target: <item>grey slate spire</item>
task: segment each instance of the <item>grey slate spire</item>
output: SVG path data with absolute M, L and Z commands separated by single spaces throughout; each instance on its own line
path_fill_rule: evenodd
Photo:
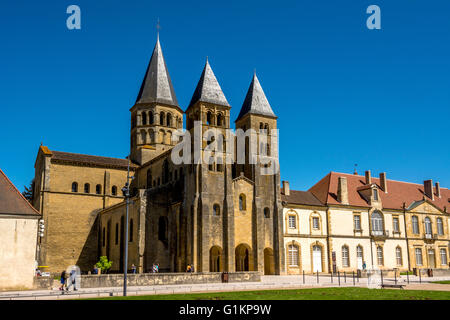
M 220 105 L 230 107 L 230 106 L 215 76 L 207 59 L 207 60 L 199 81 L 193 95 L 190 103 L 188 109 L 193 105 L 199 101 L 211 103 Z
M 267 116 L 272 117 L 276 117 L 267 99 L 256 75 L 255 72 L 243 104 L 241 108 L 240 112 L 236 120 L 237 121 L 247 114 L 253 114 Z
M 178 102 L 175 93 L 167 68 L 162 52 L 158 34 L 157 41 L 145 75 L 137 98 L 135 103 L 151 103 L 156 102 L 178 107 Z

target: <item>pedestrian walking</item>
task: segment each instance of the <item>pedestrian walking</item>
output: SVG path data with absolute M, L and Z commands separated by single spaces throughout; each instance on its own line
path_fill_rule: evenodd
M 69 291 L 70 287 L 72 286 L 75 288 L 72 290 L 77 291 L 76 282 L 76 273 L 75 269 L 72 269 L 70 273 L 69 279 L 68 280 L 68 284 L 66 288 L 66 291 Z
M 133 263 L 131 267 L 131 272 L 134 274 L 136 274 L 136 267 Z
M 192 272 L 191 266 L 189 263 L 187 266 L 186 272 L 190 273 L 191 272 Z
M 363 261 L 363 265 L 362 266 L 363 270 L 366 270 L 366 263 L 367 262 Z
M 60 276 L 60 281 L 61 285 L 59 289 L 59 290 L 63 291 L 64 289 L 65 284 L 66 286 L 66 272 L 67 271 L 63 270 Z

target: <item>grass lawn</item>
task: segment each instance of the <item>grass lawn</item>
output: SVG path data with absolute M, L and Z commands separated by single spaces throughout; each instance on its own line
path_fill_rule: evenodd
M 430 283 L 445 284 L 450 284 L 450 280 L 446 280 L 444 281 L 436 281 Z
M 351 288 L 322 288 L 306 289 L 284 290 L 239 291 L 229 292 L 182 294 L 137 296 L 96 298 L 100 300 L 450 300 L 450 291 L 433 291 L 411 290 L 389 289 L 373 289 L 353 287 Z

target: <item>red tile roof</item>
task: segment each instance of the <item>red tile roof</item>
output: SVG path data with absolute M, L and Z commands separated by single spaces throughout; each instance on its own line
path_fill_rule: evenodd
M 8 178 L 4 172 L 0 168 L 0 215 L 5 214 L 12 214 L 29 215 L 40 216 L 40 214 L 23 196 L 19 191 Z
M 338 178 L 343 177 L 347 178 L 347 184 L 349 201 L 349 205 L 365 207 L 369 207 L 367 201 L 361 196 L 357 190 L 360 187 L 365 185 L 365 176 L 355 175 L 343 173 L 331 172 L 325 176 L 325 177 L 308 190 L 324 204 L 330 205 L 341 204 L 337 199 Z M 424 196 L 424 186 L 420 184 L 411 183 L 392 180 L 387 180 L 387 193 L 380 190 L 379 194 L 383 207 L 389 209 L 402 209 L 404 201 L 407 207 L 415 201 L 423 200 Z M 441 196 L 440 198 L 435 195 L 433 201 L 427 197 L 425 198 L 443 211 L 446 206 L 448 212 L 450 208 L 450 189 L 440 187 Z M 380 183 L 379 178 L 372 177 L 371 182 L 380 188 Z M 433 191 L 435 194 L 435 187 Z

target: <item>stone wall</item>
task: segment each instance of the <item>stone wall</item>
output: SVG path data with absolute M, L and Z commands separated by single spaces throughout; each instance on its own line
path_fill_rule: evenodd
M 128 274 L 128 286 L 142 286 L 163 285 L 219 283 L 222 281 L 222 273 L 217 273 L 156 273 L 134 274 Z M 117 287 L 123 286 L 123 274 L 105 274 L 101 275 L 81 275 L 81 288 L 94 288 Z M 236 272 L 234 273 L 229 273 L 229 282 L 261 282 L 261 272 Z M 40 289 L 51 288 L 59 285 L 59 281 L 49 277 L 40 277 L 35 279 L 35 288 Z
M 13 289 L 18 289 L 31 288 L 33 284 L 33 278 L 35 269 L 36 240 L 39 215 L 33 216 L 17 216 L 2 214 L 0 221 L 0 290 Z

